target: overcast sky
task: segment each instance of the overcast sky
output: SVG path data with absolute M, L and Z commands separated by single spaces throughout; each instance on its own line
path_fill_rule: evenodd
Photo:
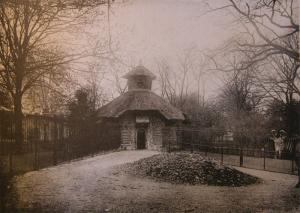
M 208 9 L 203 0 L 125 0 L 124 2 L 112 4 L 110 15 L 110 29 L 113 46 L 115 53 L 120 60 L 124 64 L 119 66 L 119 70 L 120 74 L 129 71 L 131 66 L 142 64 L 155 73 L 157 70 L 156 61 L 163 59 L 174 65 L 173 69 L 176 69 L 176 62 L 186 51 L 192 48 L 195 50 L 204 52 L 216 48 L 233 35 L 234 31 L 231 27 L 231 17 L 227 16 L 225 12 L 220 12 L 206 13 Z M 104 8 L 104 14 L 93 23 L 92 27 L 88 26 L 90 33 L 89 37 L 80 37 L 86 42 L 93 45 L 95 40 L 106 41 L 108 38 L 108 31 L 107 14 Z M 205 89 L 208 97 L 215 94 L 218 87 L 218 82 L 211 74 L 203 78 Z M 220 1 L 209 1 L 215 7 L 219 6 Z M 103 69 L 110 71 L 112 65 L 107 63 Z M 111 92 L 110 81 L 106 81 L 104 84 Z M 98 60 L 101 65 L 105 62 Z

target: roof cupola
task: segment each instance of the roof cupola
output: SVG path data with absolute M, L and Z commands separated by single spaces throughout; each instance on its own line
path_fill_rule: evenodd
M 138 66 L 134 68 L 123 77 L 127 79 L 128 90 L 132 90 L 141 89 L 151 90 L 152 84 L 152 82 L 156 77 L 153 73 L 143 66 L 141 65 Z

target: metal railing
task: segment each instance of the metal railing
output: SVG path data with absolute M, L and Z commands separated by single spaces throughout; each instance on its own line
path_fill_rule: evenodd
M 210 158 L 217 161 L 221 164 L 250 168 L 283 173 L 292 174 L 296 174 L 297 168 L 294 159 L 293 153 L 287 152 L 282 152 L 281 158 L 277 156 L 275 151 L 271 151 L 263 148 L 259 149 L 243 147 L 244 148 L 236 147 L 230 147 L 223 145 L 205 145 L 197 143 L 189 143 L 185 142 L 185 143 L 178 144 L 177 149 L 170 149 L 170 145 L 167 151 L 172 152 L 188 152 L 202 155 Z
M 76 159 L 83 157 L 92 155 L 104 151 L 118 148 L 120 137 L 119 129 L 115 125 L 107 124 L 100 126 L 96 126 L 92 129 L 90 128 L 86 131 L 79 131 L 76 129 L 69 127 L 67 122 L 63 119 L 55 117 L 36 115 L 28 115 L 24 117 L 23 124 L 23 130 L 24 140 L 22 144 L 16 144 L 14 138 L 14 127 L 13 116 L 7 116 L 5 121 L 0 119 L 0 160 L 3 162 L 5 171 L 12 174 L 17 174 L 39 169 Z

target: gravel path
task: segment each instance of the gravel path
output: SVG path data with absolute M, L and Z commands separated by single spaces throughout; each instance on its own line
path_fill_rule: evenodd
M 284 211 L 299 212 L 300 198 L 300 190 L 293 188 L 297 181 L 297 177 L 290 175 L 246 169 L 239 169 L 245 172 L 257 176 L 263 179 L 263 183 L 244 187 L 230 188 L 232 187 L 221 187 L 200 185 L 196 186 L 159 182 L 145 178 L 140 178 L 127 175 L 122 172 L 122 164 L 135 161 L 156 154 L 156 152 L 146 151 L 123 151 L 101 155 L 83 160 L 57 166 L 25 174 L 16 178 L 16 186 L 19 197 L 19 207 L 26 208 L 39 207 L 46 211 L 52 212 L 56 211 L 61 212 L 257 212 Z

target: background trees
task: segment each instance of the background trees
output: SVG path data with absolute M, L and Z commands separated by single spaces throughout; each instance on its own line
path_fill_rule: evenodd
M 280 122 L 275 122 L 273 127 L 284 128 L 290 137 L 294 134 L 299 134 L 299 115 L 297 103 L 300 97 L 298 92 L 299 88 L 299 35 L 298 6 L 296 2 L 291 0 L 257 0 L 253 1 L 243 0 L 229 0 L 221 7 L 212 10 L 225 10 L 230 12 L 233 16 L 235 23 L 239 28 L 240 32 L 226 43 L 212 59 L 216 69 L 226 73 L 226 79 L 224 88 L 220 97 L 222 102 L 228 100 L 227 105 L 237 103 L 232 109 L 238 109 L 244 106 L 250 112 L 260 110 L 260 113 L 268 109 L 264 114 L 268 119 L 269 125 L 265 125 L 265 128 L 270 128 L 271 120 Z M 232 82 L 238 80 L 238 84 Z M 236 89 L 237 93 L 232 92 Z M 247 84 L 241 84 L 242 81 Z
M 264 93 L 257 87 L 256 82 L 256 77 L 254 67 L 248 68 L 247 70 L 239 69 L 240 63 L 232 63 L 232 71 L 226 72 L 226 76 L 223 88 L 219 97 L 218 96 L 219 103 L 222 109 L 225 116 L 225 126 L 233 132 L 234 140 L 240 143 L 241 148 L 246 144 L 256 144 L 260 142 L 267 134 L 267 130 L 265 126 L 265 120 L 263 115 L 260 109 L 262 101 L 264 97 Z
M 69 122 L 72 126 L 72 130 L 73 128 L 76 132 L 80 134 L 80 132 L 84 131 L 94 124 L 94 122 L 92 122 L 94 113 L 95 113 L 97 108 L 96 107 L 97 97 L 95 97 L 93 92 L 93 88 L 84 88 L 84 87 L 77 90 L 76 91 L 74 97 L 70 102 L 68 105 L 69 112 L 68 119 Z
M 1 4 L 0 23 L 0 71 L 0 90 L 9 95 L 15 113 L 17 142 L 22 140 L 21 130 L 22 106 L 25 100 L 37 106 L 44 112 L 53 112 L 59 110 L 56 103 L 64 103 L 70 93 L 65 85 L 71 81 L 68 64 L 76 59 L 83 57 L 85 53 L 74 52 L 71 54 L 59 46 L 57 38 L 67 35 L 70 29 L 85 21 L 86 14 L 90 14 L 95 7 L 110 2 L 103 0 L 80 1 L 38 0 L 23 1 L 7 0 Z M 279 100 L 286 106 L 287 117 L 285 127 L 291 135 L 298 131 L 289 123 L 295 123 L 297 111 L 288 113 L 292 106 L 299 98 L 299 29 L 297 7 L 297 2 L 290 0 L 257 0 L 253 1 L 245 0 L 227 0 L 222 8 L 231 12 L 235 18 L 235 22 L 241 32 L 233 37 L 225 46 L 222 57 L 213 62 L 218 65 L 217 69 L 227 73 L 224 87 L 220 96 L 223 106 L 229 106 L 229 102 L 239 104 L 234 98 L 240 99 L 248 107 L 260 108 L 272 103 Z M 158 61 L 158 71 L 160 83 L 158 90 L 170 103 L 194 115 L 198 113 L 199 109 L 204 110 L 206 105 L 205 92 L 202 88 L 204 75 L 208 71 L 207 66 L 208 61 L 194 49 L 188 49 L 186 53 L 179 56 L 174 64 L 167 60 Z M 118 68 L 116 64 L 121 62 L 115 54 L 111 62 L 115 67 L 115 72 L 105 70 L 116 83 L 116 90 L 121 94 L 125 92 L 126 88 L 119 79 L 121 71 L 125 70 L 124 66 Z M 94 52 L 99 56 L 102 52 L 102 46 L 98 44 L 99 48 Z M 251 82 L 251 89 L 241 83 L 247 83 L 246 78 Z M 237 97 L 231 96 L 236 88 L 240 92 Z M 101 89 L 94 87 L 95 96 L 104 94 L 97 94 Z M 237 61 L 226 60 L 233 55 Z M 234 79 L 241 82 L 237 84 L 233 84 Z M 95 105 L 101 106 L 103 102 Z M 50 99 L 53 104 L 48 104 Z M 234 105 L 239 109 L 241 106 Z M 228 96 L 224 100 L 223 96 Z M 195 107 L 191 107 L 192 102 Z
M 77 90 L 72 98 L 68 104 L 68 113 L 67 118 L 68 124 L 71 128 L 72 131 L 71 136 L 72 144 L 73 148 L 79 152 L 83 152 L 90 153 L 96 150 L 103 150 L 110 149 L 119 148 L 121 138 L 118 123 L 112 121 L 100 122 L 97 120 L 96 113 L 99 107 L 98 103 L 103 103 L 103 97 L 98 95 L 95 92 L 94 87 L 90 85 L 82 87 Z
M 60 47 L 57 40 L 59 34 L 66 33 L 66 27 L 76 23 L 77 19 L 82 14 L 88 11 L 93 7 L 106 2 L 104 1 L 66 1 L 50 0 L 52 1 L 36 0 L 23 1 L 15 0 L 6 0 L 1 2 L 0 7 L 0 84 L 1 90 L 10 95 L 13 106 L 15 118 L 15 136 L 17 144 L 22 142 L 22 101 L 25 94 L 31 89 L 42 84 L 49 86 L 46 82 L 53 80 L 53 75 L 57 78 L 62 78 L 66 77 L 62 70 L 62 66 L 80 56 L 72 54 L 66 54 Z
M 243 33 L 246 39 L 242 41 L 238 40 L 232 41 L 237 44 L 237 50 L 243 53 L 249 57 L 245 62 L 245 66 L 262 61 L 273 55 L 283 54 L 292 59 L 296 60 L 298 68 L 299 66 L 299 47 L 298 42 L 299 36 L 298 9 L 297 2 L 292 0 L 258 0 L 254 1 L 242 0 L 229 0 L 227 5 L 222 8 L 228 8 L 237 16 L 237 20 L 245 30 Z
M 168 101 L 175 106 L 183 110 L 190 103 L 187 103 L 187 99 L 196 98 L 197 105 L 204 104 L 205 100 L 204 101 L 205 92 L 203 89 L 202 85 L 204 81 L 205 73 L 206 69 L 205 58 L 202 53 L 195 48 L 191 48 L 186 50 L 184 54 L 177 57 L 178 58 L 177 63 L 172 65 L 165 59 L 163 59 L 157 62 L 158 74 L 159 89 L 162 97 Z

